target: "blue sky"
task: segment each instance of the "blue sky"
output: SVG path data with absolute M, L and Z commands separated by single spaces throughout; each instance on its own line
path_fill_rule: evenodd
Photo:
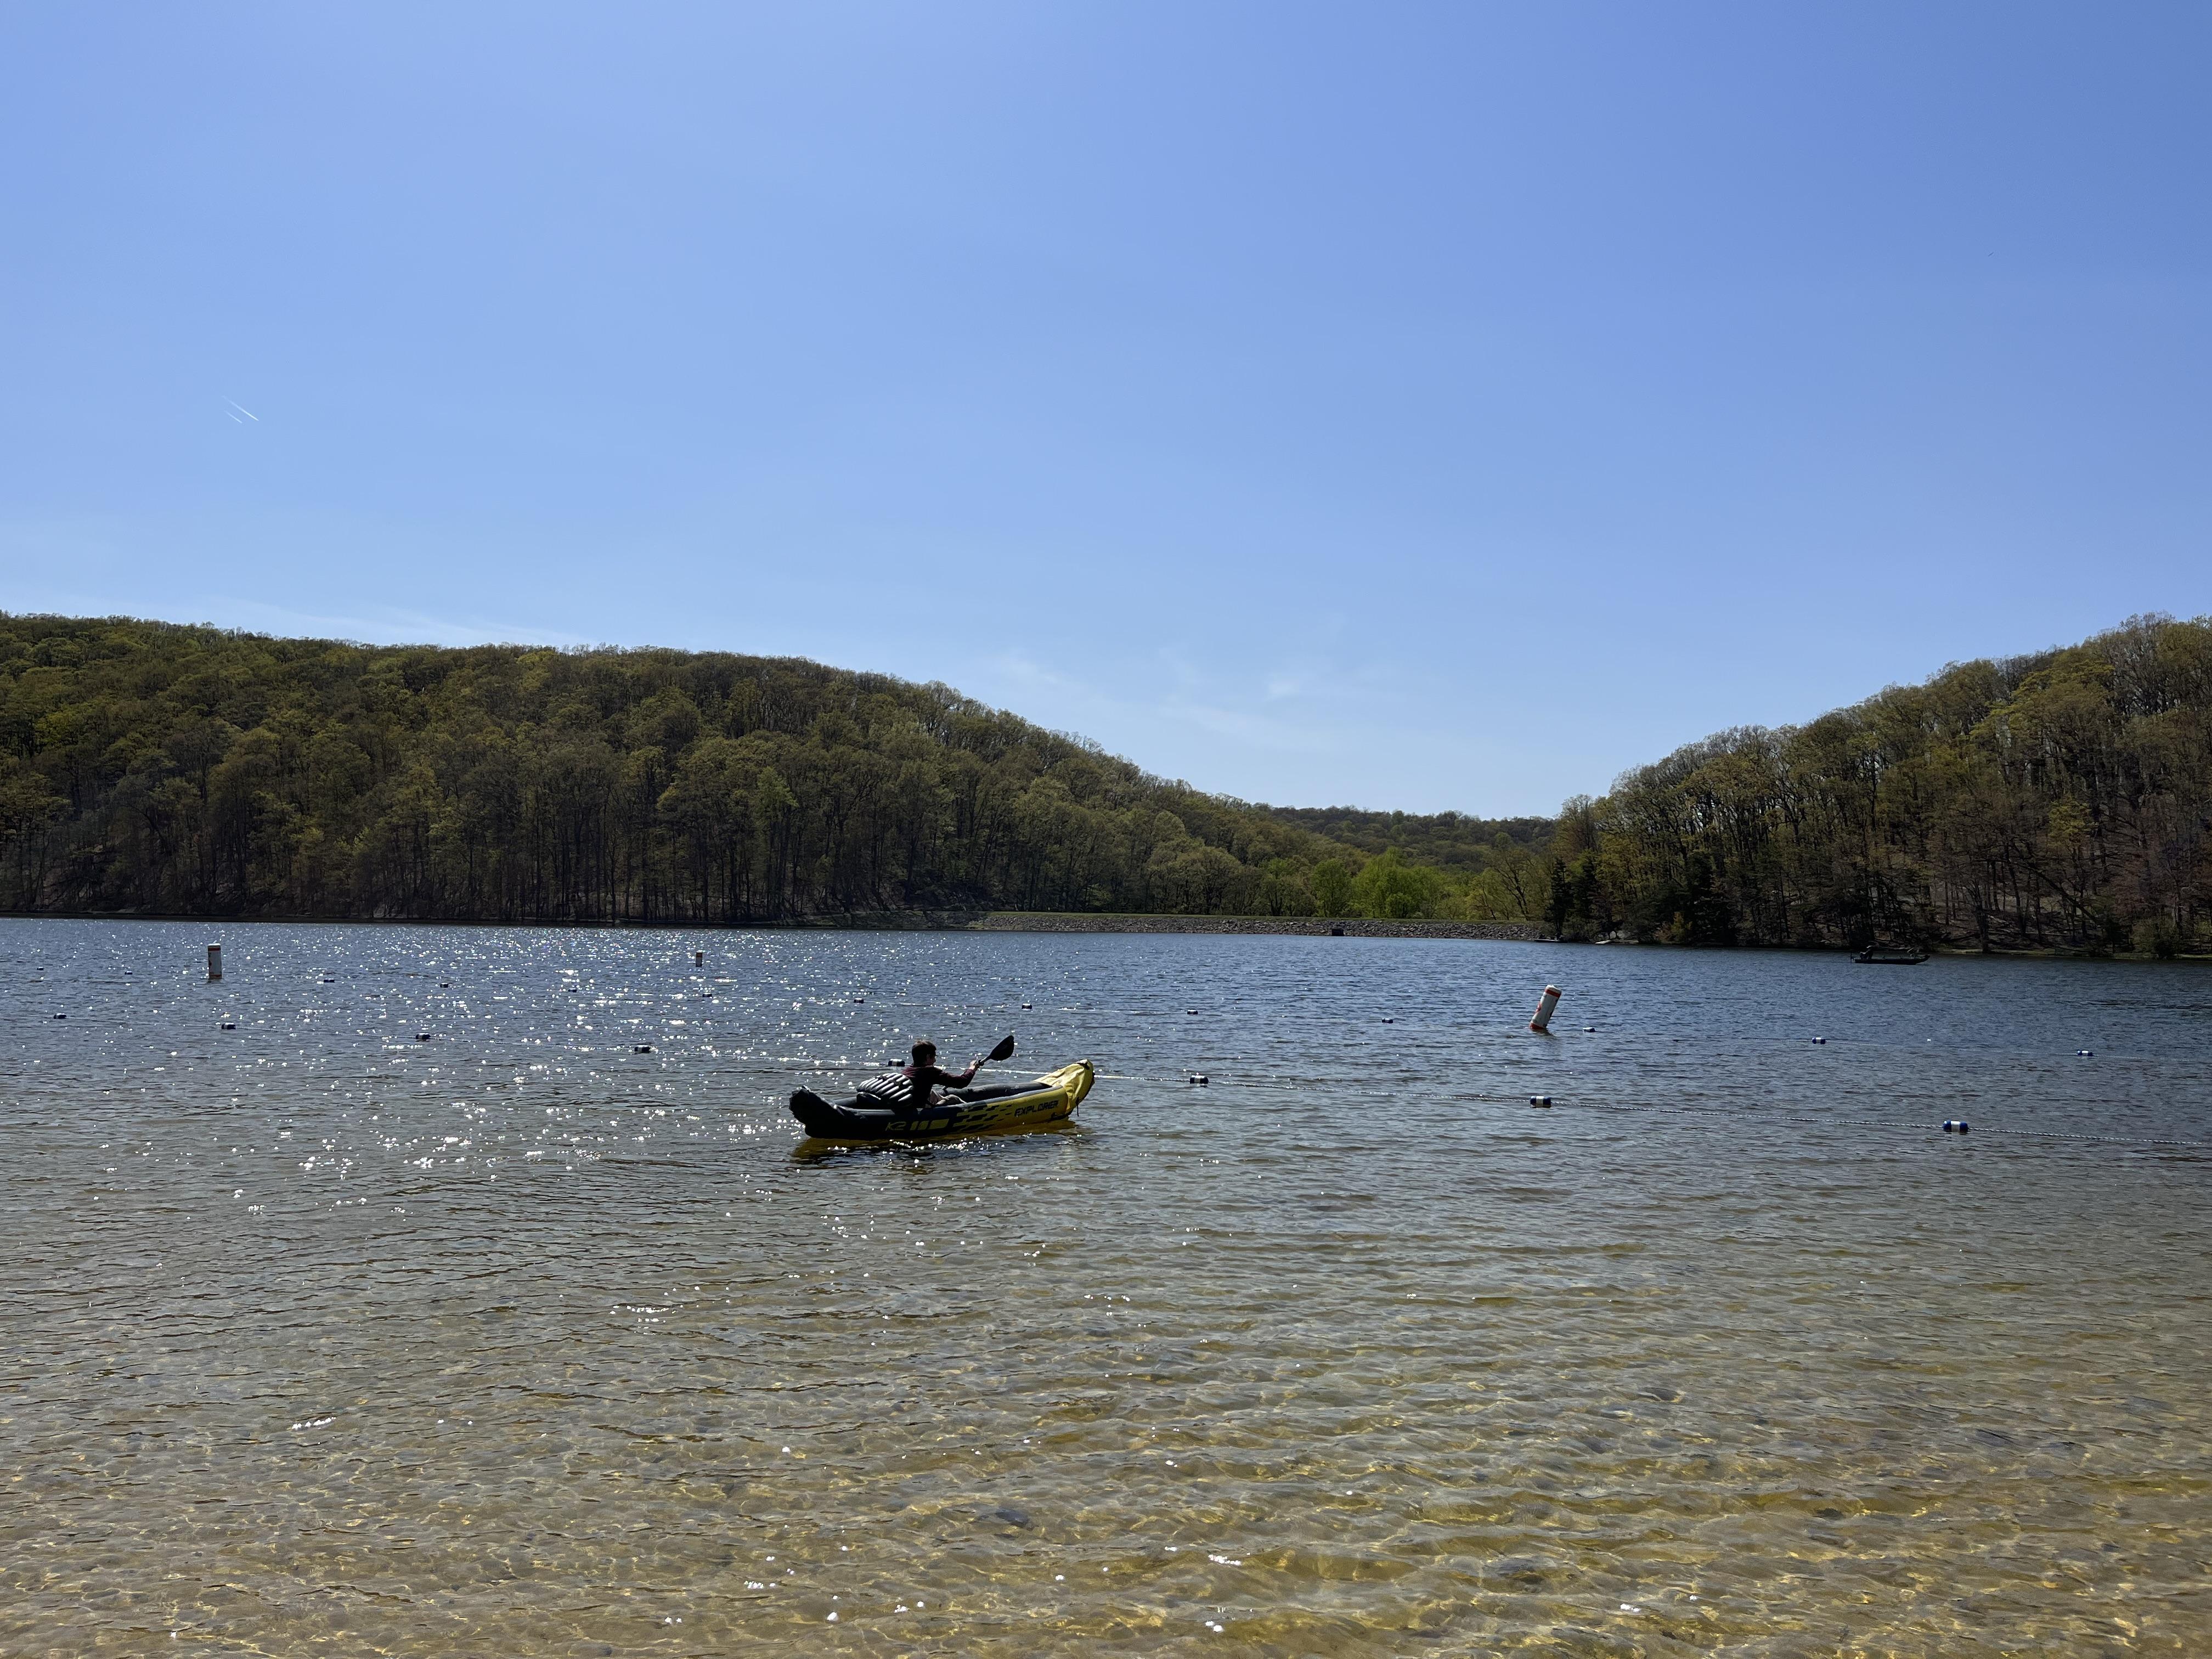
M 1208 788 L 1279 802 L 1536 812 L 1720 726 L 1790 722 L 1959 659 L 2068 641 L 2140 611 L 2212 612 L 2211 13 L 2200 7 L 1091 4 L 598 8 L 10 6 L 0 21 L 0 610 L 143 615 L 372 640 L 651 643 L 786 654 L 944 681 Z

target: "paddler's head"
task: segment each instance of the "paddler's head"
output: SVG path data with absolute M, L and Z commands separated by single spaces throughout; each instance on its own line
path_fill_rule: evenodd
M 911 1062 L 915 1066 L 934 1066 L 937 1059 L 937 1048 L 934 1043 L 927 1040 L 921 1040 L 915 1042 L 911 1049 Z

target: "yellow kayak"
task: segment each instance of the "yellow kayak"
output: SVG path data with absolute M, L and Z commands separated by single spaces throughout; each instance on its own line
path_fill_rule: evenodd
M 847 1141 L 933 1139 L 1041 1127 L 1068 1118 L 1089 1092 L 1096 1078 L 1092 1063 L 1083 1060 L 1012 1088 L 961 1091 L 917 1114 L 878 1104 L 859 1097 L 845 1103 L 832 1103 L 805 1089 L 793 1092 L 789 1108 L 813 1139 Z

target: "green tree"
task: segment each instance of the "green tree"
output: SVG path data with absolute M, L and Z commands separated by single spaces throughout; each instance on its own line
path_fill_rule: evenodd
M 1352 902 L 1360 914 L 1378 918 L 1407 919 L 1431 914 L 1443 895 L 1443 884 L 1435 870 L 1408 863 L 1394 847 L 1366 862 L 1351 884 Z
M 1310 872 L 1310 884 L 1319 915 L 1331 918 L 1343 917 L 1352 913 L 1353 894 L 1353 877 L 1342 860 L 1330 857 L 1317 863 Z

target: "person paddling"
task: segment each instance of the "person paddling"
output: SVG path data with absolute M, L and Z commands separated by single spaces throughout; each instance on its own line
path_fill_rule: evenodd
M 934 1091 L 940 1086 L 959 1090 L 969 1085 L 986 1061 L 980 1056 L 962 1073 L 951 1073 L 938 1066 L 936 1045 L 925 1038 L 912 1044 L 910 1062 L 898 1071 L 886 1073 L 861 1086 L 861 1095 L 881 1101 L 903 1114 L 916 1114 L 931 1109 Z
M 934 1089 L 939 1086 L 962 1090 L 970 1085 L 985 1062 L 983 1057 L 975 1058 L 964 1073 L 955 1074 L 944 1071 L 937 1064 L 937 1048 L 933 1042 L 924 1038 L 912 1044 L 910 1063 L 901 1072 L 910 1085 L 905 1109 L 918 1112 L 930 1109 Z
M 926 1039 L 913 1043 L 909 1064 L 899 1070 L 884 1073 L 860 1085 L 856 1103 L 890 1108 L 900 1115 L 915 1115 L 940 1107 L 948 1109 L 982 1100 L 999 1098 L 1020 1092 L 1018 1086 L 974 1089 L 968 1087 L 982 1066 L 1012 1057 L 1016 1040 L 1009 1034 L 988 1054 L 976 1059 L 963 1073 L 949 1073 L 938 1066 L 936 1045 Z M 932 1098 L 939 1086 L 963 1091 L 956 1099 L 938 1103 Z

